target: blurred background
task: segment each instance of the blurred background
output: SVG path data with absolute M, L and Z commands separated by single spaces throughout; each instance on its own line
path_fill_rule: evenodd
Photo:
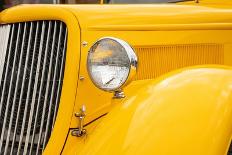
M 0 10 L 2 10 L 16 5 L 23 4 L 95 4 L 100 3 L 100 0 L 0 0 Z
M 102 1 L 100 0 L 0 0 L 0 11 L 7 8 L 17 5 L 22 4 L 98 4 Z M 194 1 L 192 0 L 103 0 L 104 3 L 115 4 L 125 4 L 123 3 L 130 4 L 139 4 L 144 3 L 142 4 L 160 3 L 170 3 L 186 1 Z

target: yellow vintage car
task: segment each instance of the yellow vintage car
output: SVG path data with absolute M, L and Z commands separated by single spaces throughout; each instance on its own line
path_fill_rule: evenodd
M 232 4 L 231 0 L 181 0 L 146 0 L 142 1 L 134 0 L 112 0 L 108 1 L 100 1 L 100 4 L 66 5 L 22 5 L 7 9 L 0 13 L 0 102 L 0 155 L 56 155 L 60 154 L 65 155 L 223 155 L 232 154 L 229 150 L 232 136 Z M 156 3 L 154 4 L 128 4 L 130 3 Z

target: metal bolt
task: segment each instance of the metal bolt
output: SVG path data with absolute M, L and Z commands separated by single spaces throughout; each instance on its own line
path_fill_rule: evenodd
M 85 79 L 83 76 L 80 76 L 79 80 L 82 81 Z
M 87 133 L 85 129 L 84 128 L 81 132 L 79 129 L 73 129 L 71 132 L 71 134 L 72 136 L 81 137 L 83 136 Z
M 83 48 L 84 46 L 85 48 L 88 44 L 88 42 L 84 41 L 82 43 Z
M 113 98 L 116 99 L 126 98 L 125 97 L 125 95 L 123 91 L 121 90 L 117 90 L 119 91 L 115 91 L 114 94 Z

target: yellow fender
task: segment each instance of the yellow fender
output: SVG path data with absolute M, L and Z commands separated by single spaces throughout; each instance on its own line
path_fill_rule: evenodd
M 232 69 L 224 67 L 204 68 L 196 68 L 178 71 L 170 75 L 163 80 L 158 80 L 136 81 L 129 85 L 125 91 L 127 96 L 124 100 L 114 99 L 112 104 L 115 104 L 112 110 L 96 128 L 94 132 L 90 135 L 86 144 L 83 150 L 76 150 L 77 154 L 90 155 L 170 155 L 226 155 L 231 140 L 232 130 Z

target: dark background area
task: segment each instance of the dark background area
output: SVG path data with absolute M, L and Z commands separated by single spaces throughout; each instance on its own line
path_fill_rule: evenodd
M 16 5 L 23 4 L 95 4 L 100 3 L 100 0 L 0 0 L 0 11 L 2 11 L 2 10 Z
M 17 5 L 22 4 L 99 4 L 101 0 L 0 0 L 0 11 L 7 8 Z M 142 4 L 161 3 L 172 3 L 186 1 L 194 1 L 192 0 L 104 0 L 104 3 L 117 4 L 124 4 L 122 3 L 131 4 L 139 4 L 144 3 Z

